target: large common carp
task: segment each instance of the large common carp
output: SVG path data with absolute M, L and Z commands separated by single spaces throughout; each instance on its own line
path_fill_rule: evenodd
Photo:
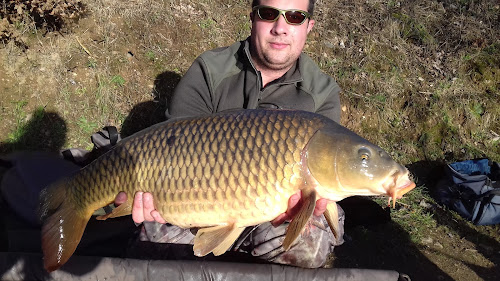
M 383 150 L 326 117 L 309 112 L 286 110 L 240 110 L 199 117 L 168 121 L 153 126 L 124 139 L 111 150 L 72 176 L 61 180 L 42 191 L 40 209 L 43 222 L 42 231 L 42 244 L 45 268 L 49 271 L 56 270 L 68 260 L 75 250 L 94 211 L 113 202 L 120 190 L 127 193 L 128 202 L 121 205 L 104 218 L 129 214 L 134 193 L 138 191 L 152 192 L 155 206 L 166 222 L 185 228 L 199 228 L 194 241 L 194 253 L 200 257 L 212 252 L 216 255 L 224 254 L 246 227 L 272 220 L 286 211 L 289 197 L 300 190 L 304 199 L 299 212 L 289 225 L 282 247 L 289 249 L 314 211 L 316 200 L 320 198 L 336 201 L 354 195 L 386 195 L 395 200 L 416 186 L 409 178 L 407 169 L 394 161 Z M 338 216 L 335 204 L 329 204 L 325 215 L 334 234 L 338 233 Z

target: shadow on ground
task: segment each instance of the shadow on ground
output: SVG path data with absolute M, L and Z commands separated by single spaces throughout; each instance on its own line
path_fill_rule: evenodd
M 335 258 L 333 263 L 333 267 L 340 268 L 359 268 L 393 270 L 405 274 L 409 275 L 412 280 L 454 280 L 422 254 L 411 240 L 407 232 L 401 228 L 398 224 L 390 219 L 390 208 L 384 208 L 367 198 L 361 197 L 351 197 L 339 202 L 346 214 L 345 227 L 345 243 L 335 248 Z
M 154 99 L 151 101 L 144 102 L 137 105 L 133 108 L 122 125 L 121 134 L 123 138 L 148 127 L 152 125 L 166 120 L 165 113 L 167 106 L 170 102 L 175 88 L 181 79 L 180 75 L 174 72 L 167 71 L 158 75 L 154 81 L 154 87 L 153 92 Z
M 335 249 L 335 254 L 334 267 L 359 268 L 394 270 L 409 275 L 412 280 L 454 280 L 426 257 L 419 252 L 417 248 L 410 239 L 409 235 L 396 223 L 391 221 L 387 223 L 375 226 L 364 226 L 346 227 L 345 231 L 347 239 L 345 243 Z M 346 216 L 346 220 L 350 219 Z
M 8 139 L 8 140 L 0 143 L 0 154 L 4 154 L 19 150 L 45 151 L 58 152 L 65 143 L 67 130 L 66 123 L 57 113 L 45 111 L 42 107 L 33 112 L 32 116 L 27 124 L 19 124 L 15 131 L 10 133 L 9 136 L 3 136 L 3 139 Z

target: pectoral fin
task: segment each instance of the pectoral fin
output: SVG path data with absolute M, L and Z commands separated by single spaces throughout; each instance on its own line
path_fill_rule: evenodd
M 340 232 L 339 227 L 339 220 L 337 204 L 333 203 L 327 205 L 327 209 L 325 210 L 324 215 L 330 228 L 334 234 L 335 238 L 339 239 Z
M 292 245 L 303 230 L 306 224 L 311 217 L 314 211 L 316 203 L 316 194 L 315 190 L 307 191 L 302 190 L 302 198 L 303 202 L 297 215 L 293 219 L 291 223 L 289 224 L 285 238 L 282 245 L 285 250 L 289 250 Z
M 111 211 L 111 213 L 110 213 L 96 217 L 97 220 L 105 220 L 109 218 L 114 218 L 127 215 L 130 215 L 132 210 L 132 202 L 130 202 L 127 200 L 126 202 L 120 205 Z
M 221 255 L 227 251 L 240 235 L 244 229 L 244 227 L 237 227 L 233 224 L 229 225 L 217 226 L 199 229 L 194 240 L 194 245 L 193 249 L 196 256 L 204 256 L 212 252 L 217 256 Z

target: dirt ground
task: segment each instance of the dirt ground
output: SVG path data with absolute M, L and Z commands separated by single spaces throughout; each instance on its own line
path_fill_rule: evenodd
M 336 78 L 343 89 L 343 123 L 373 139 L 378 135 L 384 148 L 402 149 L 407 157 L 393 154 L 403 160 L 416 177 L 419 188 L 423 193 L 397 205 L 396 209 L 389 210 L 371 200 L 355 198 L 341 203 L 346 210 L 346 243 L 336 248 L 330 266 L 382 269 L 391 269 L 407 274 L 414 280 L 500 280 L 500 226 L 475 226 L 434 201 L 439 180 L 443 174 L 443 163 L 450 158 L 478 156 L 489 154 L 500 155 L 498 137 L 500 122 L 498 107 L 500 78 L 499 63 L 498 21 L 478 20 L 483 5 L 491 7 L 484 14 L 499 13 L 498 1 L 415 1 L 416 13 L 437 24 L 438 20 L 430 11 L 439 11 L 440 16 L 452 14 L 456 29 L 464 30 L 463 36 L 432 46 L 420 25 L 403 17 L 404 1 L 337 1 L 331 4 L 327 1 L 318 1 L 318 23 L 316 32 L 310 35 L 308 52 L 326 72 Z M 193 60 L 203 51 L 244 39 L 249 32 L 248 1 L 196 1 L 182 0 L 160 1 L 115 1 L 109 0 L 25 1 L 0 1 L 0 134 L 2 138 L 0 153 L 20 149 L 57 151 L 62 148 L 74 147 L 91 148 L 89 136 L 104 125 L 116 125 L 125 136 L 163 120 L 166 104 L 174 88 Z M 379 28 L 388 32 L 387 39 L 395 44 L 392 49 L 397 55 L 392 56 L 383 52 L 385 41 L 374 32 Z M 427 108 L 444 121 L 427 120 L 414 108 Z M 358 33 L 334 34 L 334 28 L 325 23 L 343 25 L 342 33 L 351 27 Z M 413 31 L 403 36 L 395 27 L 397 22 L 411 26 Z M 333 16 L 334 7 L 349 15 L 342 22 Z M 459 67 L 463 67 L 475 80 L 461 79 Z M 420 71 L 411 77 L 397 72 L 406 68 Z M 449 118 L 463 103 L 466 113 L 457 113 L 460 118 Z M 464 53 L 463 44 L 480 51 L 472 55 Z M 393 100 L 383 95 L 392 91 L 403 100 Z M 478 93 L 475 97 L 465 85 L 477 85 Z M 409 60 L 414 53 L 419 56 L 405 67 L 400 60 Z M 391 16 L 395 24 L 384 25 L 385 14 Z M 437 30 L 433 38 L 443 38 L 447 30 Z M 428 128 L 428 134 L 417 135 L 415 128 Z M 32 122 L 38 109 L 43 112 L 36 124 Z M 467 146 L 461 146 L 460 133 L 467 137 Z M 438 100 L 447 98 L 446 106 L 432 104 Z M 474 125 L 482 132 L 462 131 Z M 377 88 L 383 84 L 398 85 L 390 89 Z M 456 68 L 445 69 L 455 60 L 459 60 Z M 494 54 L 479 62 L 485 52 Z M 370 61 L 369 50 L 379 59 Z M 437 138 L 430 133 L 438 131 L 444 133 Z M 451 127 L 449 119 L 461 119 Z M 447 49 L 446 56 L 440 53 L 439 48 Z M 414 109 L 415 115 L 403 115 Z M 473 60 L 476 68 L 468 68 Z M 439 148 L 437 155 L 430 148 Z M 386 132 L 382 127 L 392 125 Z M 230 15 L 220 11 L 231 10 Z M 447 136 L 455 141 L 446 142 Z M 372 39 L 373 43 L 362 43 Z

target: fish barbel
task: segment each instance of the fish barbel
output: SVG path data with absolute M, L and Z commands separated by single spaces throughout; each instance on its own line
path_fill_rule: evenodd
M 289 249 L 313 213 L 316 200 L 322 198 L 336 202 L 352 195 L 388 195 L 394 201 L 415 187 L 406 168 L 392 160 L 385 151 L 331 120 L 315 113 L 291 110 L 238 110 L 200 117 L 172 120 L 157 124 L 122 140 L 111 150 L 71 176 L 60 180 L 42 191 L 40 198 L 40 210 L 42 221 L 42 246 L 45 268 L 49 271 L 56 270 L 68 260 L 75 250 L 94 211 L 113 202 L 118 192 L 125 191 L 129 200 L 115 209 L 112 213 L 98 218 L 103 219 L 130 214 L 134 194 L 139 191 L 149 192 L 153 194 L 156 209 L 167 222 L 185 228 L 199 228 L 194 241 L 194 254 L 201 257 L 209 253 L 221 255 L 229 248 L 246 227 L 270 221 L 286 211 L 289 198 L 298 191 L 302 192 L 303 201 L 299 211 L 288 227 L 283 247 Z M 328 204 L 325 216 L 334 234 L 338 234 L 338 216 L 335 204 Z

